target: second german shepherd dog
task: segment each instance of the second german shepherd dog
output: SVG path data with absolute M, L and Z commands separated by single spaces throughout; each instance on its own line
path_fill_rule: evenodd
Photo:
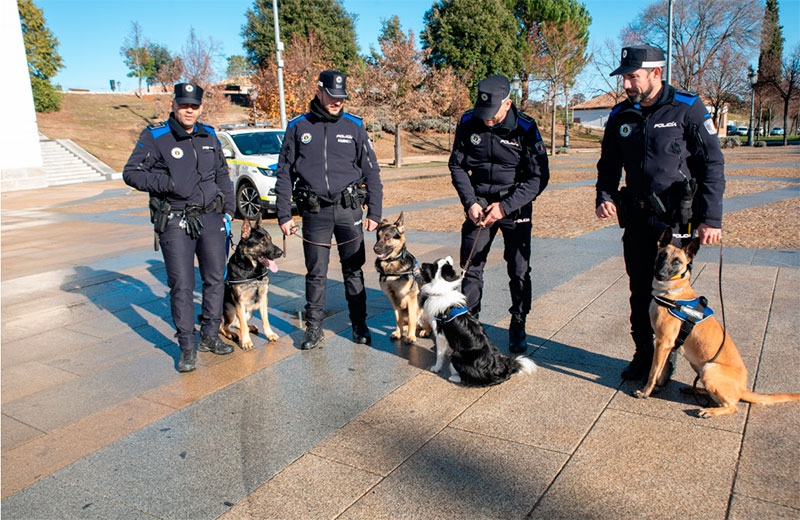
M 725 334 L 720 324 L 712 315 L 696 323 L 680 350 L 698 375 L 703 387 L 718 406 L 700 409 L 697 416 L 704 418 L 735 413 L 740 400 L 752 403 L 767 404 L 800 400 L 800 393 L 760 394 L 749 390 L 747 369 L 737 349 L 729 335 Z M 668 227 L 661 236 L 656 260 L 653 284 L 653 296 L 661 299 L 662 305 L 655 299 L 650 305 L 650 316 L 655 335 L 655 353 L 646 386 L 634 392 L 634 397 L 647 398 L 657 385 L 662 386 L 666 381 L 667 375 L 664 369 L 668 356 L 674 346 L 683 322 L 673 314 L 667 306 L 677 302 L 694 301 L 698 296 L 690 284 L 690 264 L 700 248 L 700 241 L 696 238 L 682 248 L 672 245 L 672 231 Z
M 242 226 L 241 239 L 229 261 L 224 296 L 224 307 L 220 330 L 223 336 L 234 341 L 245 351 L 254 347 L 249 333 L 257 334 L 258 330 L 254 325 L 248 326 L 248 321 L 252 316 L 255 309 L 259 310 L 265 335 L 269 341 L 277 341 L 278 337 L 271 328 L 269 323 L 268 308 L 269 273 L 278 271 L 274 260 L 282 255 L 283 251 L 273 243 L 270 235 L 267 230 L 261 227 L 262 219 L 259 214 L 254 226 L 246 218 Z M 233 331 L 231 327 L 237 327 L 238 333 Z
M 419 300 L 419 284 L 417 280 L 419 273 L 419 265 L 414 256 L 407 250 L 404 225 L 404 215 L 402 211 L 397 220 L 393 223 L 386 219 L 382 220 L 376 232 L 376 242 L 373 248 L 376 257 L 375 266 L 379 276 L 380 287 L 392 304 L 396 321 L 396 328 L 390 337 L 396 340 L 401 338 L 409 345 L 417 340 L 417 328 L 421 321 L 420 337 L 428 336 L 427 320 L 423 318 Z M 402 334 L 406 325 L 406 333 Z

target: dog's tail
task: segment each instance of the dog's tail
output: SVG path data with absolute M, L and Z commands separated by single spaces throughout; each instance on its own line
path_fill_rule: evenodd
M 531 374 L 536 371 L 537 367 L 533 360 L 524 356 L 518 356 L 515 360 L 517 367 L 514 372 L 517 373 Z
M 771 404 L 792 401 L 800 401 L 800 393 L 784 393 L 762 394 L 746 390 L 741 396 L 740 399 L 746 402 L 758 404 Z

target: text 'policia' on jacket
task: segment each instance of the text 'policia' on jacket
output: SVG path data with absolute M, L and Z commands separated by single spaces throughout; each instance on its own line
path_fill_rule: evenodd
M 491 202 L 499 200 L 506 214 L 510 214 L 536 198 L 547 186 L 550 177 L 546 149 L 535 121 L 512 105 L 503 123 L 492 128 L 488 127 L 469 110 L 462 117 L 456 130 L 454 147 L 449 160 L 453 183 L 466 210 L 476 202 L 479 196 Z
M 348 113 L 342 113 L 341 117 L 333 121 L 324 120 L 311 111 L 288 122 L 278 165 L 279 173 L 276 186 L 277 200 L 277 215 L 280 224 L 292 218 L 290 204 L 291 190 L 295 183 L 314 192 L 320 200 L 329 203 L 338 202 L 343 191 L 354 182 L 364 179 L 368 190 L 368 217 L 379 221 L 382 210 L 382 190 L 377 159 L 361 119 Z M 284 168 L 291 168 L 290 174 L 292 186 L 286 186 L 279 172 Z
M 633 196 L 645 199 L 652 193 L 660 194 L 675 184 L 684 182 L 684 175 L 689 179 L 702 175 L 702 189 L 696 197 L 696 221 L 718 228 L 722 225 L 722 195 L 725 187 L 724 170 L 724 157 L 719 146 L 710 142 L 718 140 L 717 132 L 709 113 L 698 97 L 665 84 L 661 94 L 653 106 L 644 107 L 626 100 L 612 108 L 606 127 L 601 158 L 597 164 L 598 172 L 598 205 L 605 201 L 610 201 L 619 188 L 623 164 L 625 168 L 625 183 Z
M 222 192 L 224 199 L 224 212 L 233 215 L 235 203 L 232 184 L 228 176 L 228 168 L 218 139 L 212 127 L 197 123 L 192 134 L 187 133 L 171 115 L 167 121 L 148 126 L 142 133 L 123 171 L 123 179 L 129 185 L 141 191 L 165 196 L 173 211 L 183 210 L 187 204 L 197 204 L 207 207 L 213 202 L 218 193 Z M 220 183 L 216 180 L 218 176 L 224 176 Z

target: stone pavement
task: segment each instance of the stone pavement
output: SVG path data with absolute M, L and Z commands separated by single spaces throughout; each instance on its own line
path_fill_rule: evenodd
M 179 375 L 162 258 L 153 250 L 144 194 L 131 193 L 119 180 L 2 196 L 2 514 L 7 519 L 99 518 L 342 518 L 800 518 L 800 402 L 763 406 L 740 403 L 737 415 L 707 420 L 696 419 L 697 402 L 677 391 L 695 375 L 681 358 L 674 383 L 647 401 L 630 397 L 637 384 L 620 382 L 619 373 L 633 351 L 628 334 L 627 280 L 621 258 L 620 231 L 614 226 L 572 239 L 533 239 L 534 302 L 528 325 L 529 355 L 540 367 L 537 372 L 485 390 L 459 387 L 428 371 L 434 357 L 430 339 L 407 347 L 389 340 L 394 317 L 369 260 L 365 269 L 373 346 L 352 344 L 337 259 L 332 258 L 324 348 L 299 352 L 304 282 L 300 242 L 290 238 L 288 255 L 272 278 L 270 320 L 281 340 L 268 345 L 260 333 L 253 351 L 221 356 L 200 352 L 197 371 Z M 754 389 L 761 392 L 799 391 L 800 252 L 725 248 L 722 287 L 728 328 L 747 364 Z M 497 345 L 506 350 L 509 297 L 499 238 L 486 273 L 483 321 Z M 458 253 L 458 232 L 409 232 L 410 249 L 422 262 Z M 695 266 L 694 284 L 719 314 L 718 248 L 703 248 Z M 798 195 L 797 187 L 730 199 L 725 206 L 739 209 Z M 403 207 L 392 207 L 385 215 L 396 216 Z M 267 228 L 280 237 L 273 219 Z

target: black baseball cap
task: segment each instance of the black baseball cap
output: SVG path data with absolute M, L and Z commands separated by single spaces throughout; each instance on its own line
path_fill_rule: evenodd
M 318 86 L 324 90 L 330 97 L 340 99 L 346 99 L 350 96 L 346 90 L 346 75 L 340 72 L 333 70 L 323 70 L 318 77 Z
M 666 66 L 666 59 L 663 50 L 657 47 L 648 45 L 632 46 L 622 48 L 620 66 L 609 75 L 612 76 L 626 74 L 630 73 L 642 68 L 649 69 Z
M 488 120 L 493 118 L 497 113 L 503 103 L 509 98 L 510 92 L 510 84 L 508 78 L 502 75 L 494 75 L 486 78 L 479 82 L 477 96 L 473 112 L 476 117 L 483 120 Z
M 174 85 L 174 99 L 177 104 L 188 104 L 201 105 L 204 91 L 201 87 L 191 83 L 179 83 Z

